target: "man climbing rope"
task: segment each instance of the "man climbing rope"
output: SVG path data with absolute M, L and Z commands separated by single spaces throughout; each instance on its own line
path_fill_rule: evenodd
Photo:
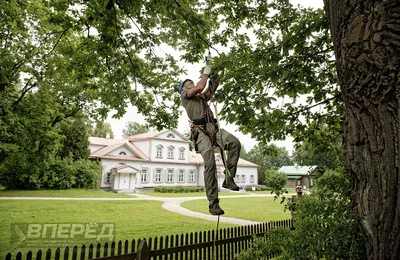
M 219 207 L 218 190 L 218 185 L 216 175 L 216 167 L 214 151 L 214 147 L 219 147 L 228 151 L 227 156 L 226 164 L 225 174 L 229 175 L 225 180 L 222 187 L 236 191 L 240 188 L 235 184 L 234 179 L 237 169 L 237 163 L 239 159 L 241 144 L 237 138 L 223 129 L 219 130 L 216 120 L 207 102 L 212 98 L 212 95 L 219 85 L 217 73 L 212 75 L 212 83 L 209 89 L 202 93 L 206 86 L 207 81 L 211 74 L 211 64 L 209 63 L 205 68 L 199 82 L 195 85 L 193 81 L 189 79 L 184 80 L 179 87 L 179 92 L 181 95 L 181 101 L 191 122 L 191 132 L 196 152 L 201 154 L 203 158 L 205 167 L 204 172 L 204 178 L 207 197 L 209 201 L 209 212 L 213 215 L 221 215 L 225 212 Z M 222 132 L 217 134 L 218 130 Z

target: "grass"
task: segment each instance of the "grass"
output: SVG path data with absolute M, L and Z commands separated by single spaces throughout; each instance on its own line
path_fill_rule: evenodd
M 29 249 L 35 254 L 41 246 L 45 251 L 49 246 L 34 245 L 30 247 L 25 246 L 11 251 L 11 234 L 16 235 L 15 230 L 11 231 L 13 224 L 57 224 L 115 223 L 116 231 L 114 241 L 164 236 L 208 230 L 213 230 L 217 227 L 215 222 L 208 221 L 185 216 L 165 210 L 161 207 L 162 201 L 87 201 L 83 201 L 9 200 L 0 200 L 0 218 L 2 225 L 0 225 L 0 259 L 4 259 L 6 254 L 10 252 L 14 255 L 20 250 L 24 257 Z M 252 197 L 232 198 L 228 196 L 237 195 L 245 195 L 245 193 L 229 192 L 220 192 L 221 205 L 225 212 L 224 216 L 264 222 L 286 219 L 290 218 L 290 213 L 283 211 L 283 205 L 269 197 Z M 126 197 L 132 196 L 97 190 L 51 190 L 29 191 L 14 191 L 0 190 L 0 196 L 27 197 L 67 197 L 71 198 L 82 197 L 92 198 L 97 197 L 101 198 Z M 158 193 L 151 191 L 147 191 L 142 194 L 158 197 L 205 197 L 181 204 L 186 208 L 208 214 L 208 203 L 204 192 L 194 193 Z M 70 247 L 76 245 L 80 246 L 84 243 L 67 240 L 56 244 L 63 250 L 66 246 Z M 221 228 L 231 227 L 236 225 L 220 223 Z M 85 241 L 86 246 L 97 241 Z
M 292 218 L 289 212 L 284 210 L 284 205 L 280 203 L 279 199 L 275 201 L 273 197 L 255 197 L 231 198 L 221 198 L 220 203 L 221 208 L 225 211 L 225 217 L 231 217 L 255 221 L 266 222 L 287 219 Z M 207 200 L 205 199 L 199 200 L 193 200 L 184 202 L 180 205 L 191 210 L 203 213 L 208 213 Z
M 78 224 L 113 222 L 116 226 L 115 241 L 135 239 L 178 234 L 216 229 L 216 223 L 214 222 L 188 217 L 165 210 L 161 206 L 163 202 L 157 201 L 52 201 L 32 200 L 28 201 L 18 200 L 14 201 L 0 200 L 0 217 L 2 225 L 0 225 L 0 259 L 4 259 L 6 254 L 11 251 L 11 225 L 20 223 L 33 224 L 44 223 L 80 223 Z M 20 248 L 11 252 L 15 256 L 18 251 L 25 252 L 31 249 L 35 254 L 40 246 L 36 245 L 31 248 Z M 64 243 L 59 243 L 60 248 L 74 245 L 74 241 L 67 241 Z M 220 228 L 226 228 L 236 225 L 220 223 Z M 91 244 L 90 240 L 85 244 Z M 81 241 L 78 246 L 82 245 Z
M 271 190 L 266 190 L 262 191 L 245 191 L 251 194 L 271 194 Z
M 112 192 L 106 191 L 99 189 L 93 189 L 89 190 L 83 189 L 67 189 L 65 190 L 0 190 L 0 197 L 56 197 L 79 198 L 132 198 L 132 196 L 125 194 L 119 194 Z
M 141 194 L 150 196 L 159 197 L 206 197 L 206 193 L 204 192 L 198 192 L 178 193 L 163 193 L 151 191 L 142 191 Z M 248 194 L 241 192 L 219 192 L 219 196 L 229 196 L 244 195 L 248 195 Z

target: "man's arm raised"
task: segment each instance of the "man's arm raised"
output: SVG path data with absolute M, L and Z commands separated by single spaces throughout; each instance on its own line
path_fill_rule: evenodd
M 191 97 L 196 95 L 202 92 L 206 86 L 209 75 L 211 72 L 211 68 L 208 66 L 206 66 L 200 80 L 195 87 L 194 87 L 190 89 L 189 90 L 186 95 L 187 97 Z

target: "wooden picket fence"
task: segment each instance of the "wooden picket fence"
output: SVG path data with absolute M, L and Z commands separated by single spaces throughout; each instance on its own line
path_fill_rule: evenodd
M 169 259 L 182 260 L 219 259 L 227 260 L 234 259 L 236 254 L 244 250 L 251 248 L 254 236 L 263 237 L 266 232 L 272 228 L 277 227 L 291 228 L 294 223 L 290 220 L 284 220 L 259 224 L 221 229 L 216 232 L 215 230 L 175 235 L 138 240 L 133 239 L 130 244 L 128 241 L 115 243 L 105 243 L 103 247 L 100 243 L 95 246 L 92 244 L 87 247 L 84 245 L 79 248 L 75 246 L 72 248 L 67 247 L 61 251 L 59 247 L 53 253 L 50 248 L 45 252 L 39 249 L 35 255 L 30 250 L 24 258 L 21 252 L 17 253 L 13 259 L 12 253 L 7 253 L 6 260 L 43 260 L 85 260 L 89 259 L 108 260 L 165 260 Z M 265 259 L 271 259 L 277 255 L 265 256 Z

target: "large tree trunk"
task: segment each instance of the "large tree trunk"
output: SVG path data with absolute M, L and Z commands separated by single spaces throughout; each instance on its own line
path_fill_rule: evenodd
M 367 251 L 369 259 L 400 259 L 400 204 L 399 181 L 399 113 L 400 81 L 399 76 L 400 66 L 400 5 L 399 0 L 324 0 L 326 12 L 330 23 L 336 58 L 339 81 L 346 109 L 343 125 L 343 148 L 346 169 L 351 179 L 351 196 L 355 212 L 359 218 L 365 235 Z

